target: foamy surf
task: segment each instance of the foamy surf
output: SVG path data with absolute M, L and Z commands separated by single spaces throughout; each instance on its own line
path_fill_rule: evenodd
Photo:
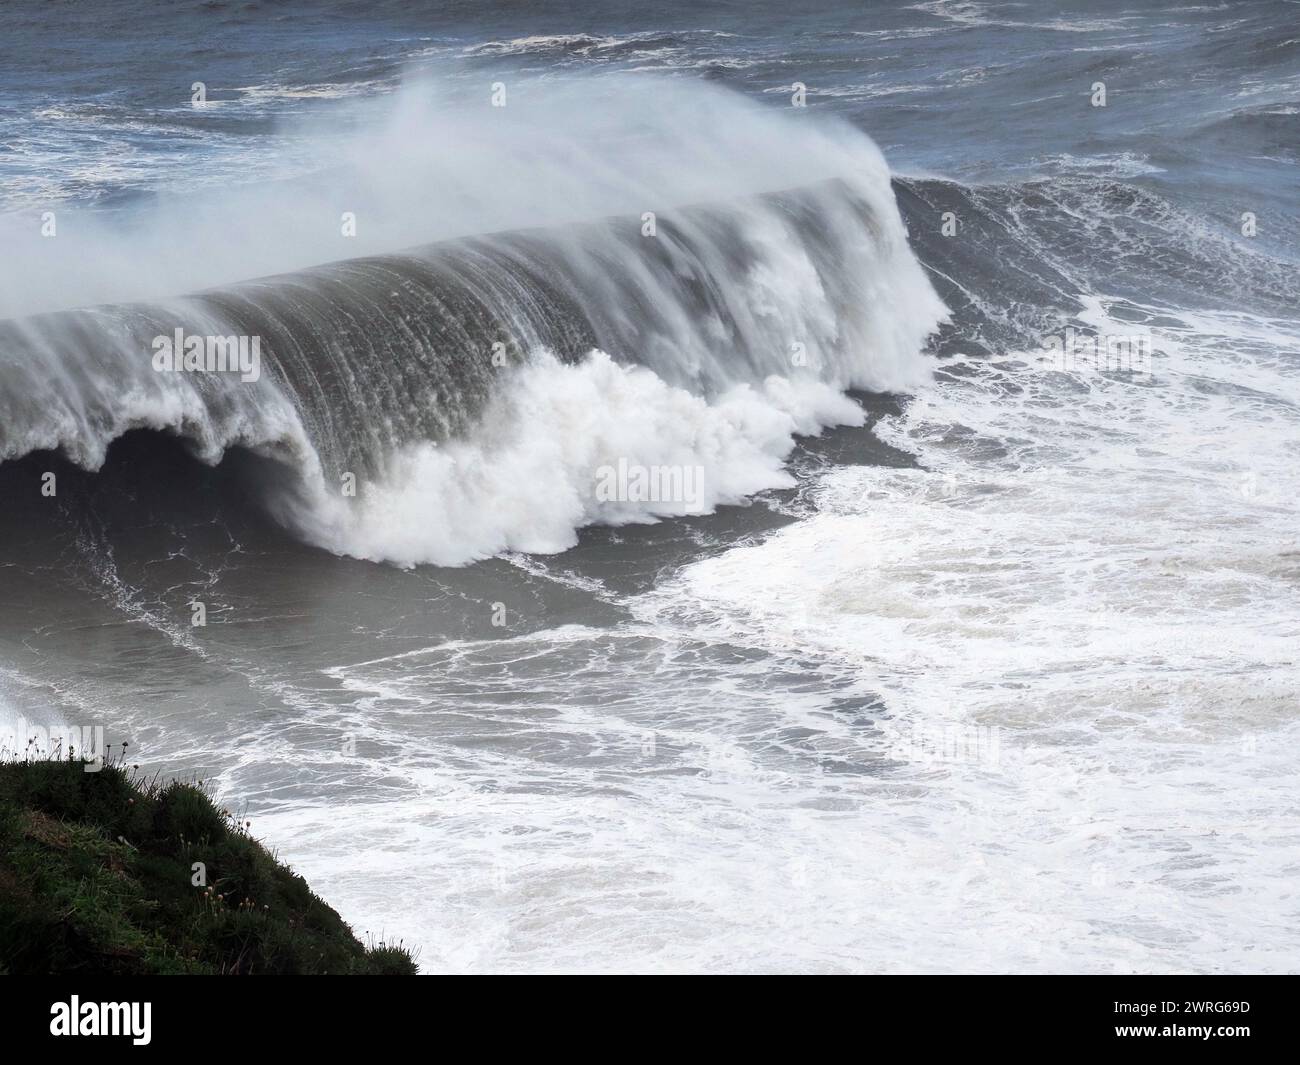
M 914 903 L 890 922 L 914 932 L 907 954 L 915 967 L 966 970 L 1041 968 L 1095 972 L 1288 971 L 1295 943 L 1275 922 L 1289 890 L 1290 798 L 1300 781 L 1294 758 L 1297 624 L 1291 588 L 1300 566 L 1293 500 L 1300 489 L 1291 447 L 1300 403 L 1286 352 L 1300 350 L 1293 325 L 1248 315 L 1148 308 L 1155 354 L 1147 373 L 1045 367 L 1050 353 L 1029 351 L 1000 362 L 958 360 L 877 431 L 918 456 L 922 469 L 840 468 L 821 477 L 804 519 L 764 540 L 696 563 L 633 607 L 649 625 L 781 653 L 800 652 L 857 672 L 883 703 L 877 732 L 862 735 L 860 758 L 891 758 L 893 796 L 888 820 L 867 814 L 877 885 L 857 884 L 858 901 L 870 910 L 904 892 Z M 925 924 L 953 919 L 912 863 L 926 853 L 935 879 L 963 886 L 961 925 L 997 930 L 1018 948 L 992 952 L 973 941 L 927 946 Z M 1080 316 L 1099 332 L 1133 330 L 1133 306 L 1093 296 Z M 862 944 L 870 965 L 889 968 L 893 948 Z

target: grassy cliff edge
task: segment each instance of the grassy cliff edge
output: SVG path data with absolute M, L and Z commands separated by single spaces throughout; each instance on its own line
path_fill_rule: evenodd
M 179 782 L 146 782 L 120 761 L 91 771 L 77 759 L 27 759 L 0 762 L 0 971 L 12 974 L 415 974 L 413 954 L 400 944 L 362 944 L 337 912 L 247 833 L 248 826 L 217 806 L 201 787 Z

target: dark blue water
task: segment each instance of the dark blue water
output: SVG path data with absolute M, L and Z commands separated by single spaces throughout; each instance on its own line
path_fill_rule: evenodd
M 291 115 L 329 121 L 332 96 L 381 93 L 424 70 L 438 71 L 441 91 L 472 94 L 497 77 L 645 69 L 674 77 L 707 78 L 781 105 L 792 82 L 805 83 L 811 105 L 844 114 L 871 133 L 900 170 L 929 169 L 968 179 L 1079 172 L 1154 175 L 1189 188 L 1248 189 L 1282 208 L 1293 189 L 1297 146 L 1295 100 L 1300 69 L 1297 5 L 1277 0 L 1224 4 L 1029 3 L 807 4 L 794 14 L 781 4 L 588 4 L 579 13 L 566 3 L 469 4 L 451 3 L 16 3 L 5 5 L 7 60 L 0 82 L 5 203 L 118 202 L 126 195 L 278 169 L 277 121 Z M 214 108 L 196 115 L 189 102 L 194 81 L 205 81 Z M 1107 107 L 1090 107 L 1094 82 L 1107 84 Z

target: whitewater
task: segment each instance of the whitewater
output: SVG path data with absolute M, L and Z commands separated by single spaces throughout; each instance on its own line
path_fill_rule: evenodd
M 595 117 L 572 120 L 581 86 L 551 92 L 541 109 L 470 134 L 463 113 L 435 110 L 413 90 L 398 100 L 386 127 L 360 147 L 350 195 L 393 216 L 408 206 L 424 233 L 448 232 L 466 224 L 466 201 L 479 205 L 478 235 L 306 269 L 186 296 L 21 317 L 4 324 L 3 458 L 55 450 L 90 470 L 100 467 L 113 440 L 141 427 L 180 435 L 201 460 L 216 464 L 235 445 L 291 467 L 294 484 L 277 479 L 267 509 L 311 543 L 374 561 L 457 565 L 509 550 L 556 552 L 572 546 L 584 524 L 652 520 L 674 509 L 593 505 L 595 471 L 619 458 L 641 465 L 707 466 L 704 512 L 789 483 L 780 466 L 797 436 L 862 419 L 857 407 L 837 397 L 847 388 L 902 389 L 926 376 L 920 347 L 945 311 L 909 251 L 883 160 L 868 138 L 834 122 L 793 125 L 742 99 L 707 87 L 650 85 L 632 78 L 608 90 Z M 173 333 L 255 338 L 274 384 L 261 388 L 251 374 L 159 375 L 156 360 L 139 358 Z M 215 239 L 202 218 L 181 226 L 167 213 L 126 237 L 95 228 L 90 242 L 162 270 L 161 230 L 170 249 L 205 246 Z M 223 210 L 257 225 L 268 262 L 303 255 L 302 247 L 270 247 L 275 228 L 300 223 L 303 210 L 253 196 L 234 198 Z M 635 151 L 583 165 L 583 153 L 615 133 L 636 127 Z M 555 206 L 580 202 L 605 215 L 620 205 L 628 215 L 560 224 Z M 530 182 L 488 196 L 478 175 L 513 173 L 529 167 Z M 111 261 L 80 283 L 100 296 L 121 283 Z M 472 151 L 409 150 L 418 129 L 419 142 L 472 144 Z M 348 473 L 367 482 L 356 497 L 333 485 Z M 436 204 L 415 191 L 426 184 L 441 190 Z M 144 273 L 138 290 L 163 283 Z M 509 232 L 527 218 L 543 224 Z

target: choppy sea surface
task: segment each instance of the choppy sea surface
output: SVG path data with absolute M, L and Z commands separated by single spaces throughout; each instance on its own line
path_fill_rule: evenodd
M 355 928 L 416 943 L 425 971 L 1293 972 L 1300 968 L 1300 539 L 1300 6 L 1288 0 L 1230 3 L 673 4 L 260 2 L 41 4 L 10 0 L 0 11 L 0 242 L 0 723 L 101 725 L 151 771 L 206 778 Z M 175 330 L 262 338 L 259 379 L 156 372 L 149 339 Z M 597 471 L 619 463 L 701 472 L 691 498 L 601 498 Z

